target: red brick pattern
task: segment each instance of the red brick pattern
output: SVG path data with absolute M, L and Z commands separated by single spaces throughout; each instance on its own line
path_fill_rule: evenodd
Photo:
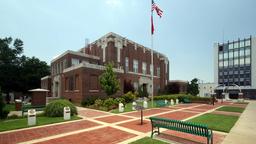
M 144 110 L 143 112 L 143 116 L 147 116 L 152 115 L 159 113 L 170 111 L 172 111 L 172 109 L 152 109 L 148 110 Z M 125 115 L 137 117 L 141 117 L 141 112 L 139 111 L 135 111 L 137 112 L 134 112 L 126 114 Z
M 109 115 L 110 115 L 110 114 L 103 112 L 98 111 L 89 109 L 85 110 L 82 110 L 78 111 L 78 114 L 85 117 L 91 118 L 100 116 Z
M 141 120 L 139 119 L 137 120 L 136 120 L 129 122 L 124 123 L 117 125 L 119 126 L 134 130 L 141 132 L 145 132 L 143 133 L 150 132 L 151 130 L 151 122 L 149 120 L 145 120 L 144 118 L 143 123 L 143 125 L 141 125 Z
M 124 116 L 120 116 L 114 115 L 115 116 L 111 116 L 100 118 L 95 119 L 95 120 L 102 121 L 108 123 L 114 123 L 127 120 L 132 119 Z
M 192 108 L 190 109 L 186 109 L 190 111 L 201 112 L 205 112 L 209 110 L 205 109 L 200 109 L 196 108 Z
M 84 132 L 77 134 L 66 136 L 59 138 L 46 141 L 39 143 L 42 144 L 112 144 L 121 142 L 128 139 L 137 136 L 134 134 L 128 133 L 115 128 L 109 127 L 104 127 L 106 128 L 102 128 L 90 131 Z
M 166 130 L 168 131 L 165 131 L 158 136 L 159 137 L 164 139 L 167 140 L 173 141 L 184 144 L 198 144 L 207 143 L 207 138 L 205 137 L 198 136 L 186 133 L 179 132 L 170 130 Z M 216 144 L 221 144 L 225 137 L 226 136 L 218 133 L 214 133 L 213 138 L 213 143 Z
M 198 109 L 202 109 L 209 110 L 214 109 L 220 106 L 220 105 L 215 104 L 217 105 L 212 106 L 214 105 L 205 105 L 197 107 L 195 108 Z
M 168 118 L 169 119 L 182 120 L 192 116 L 197 115 L 197 113 L 185 112 L 181 111 L 177 111 L 175 112 L 168 113 L 166 114 L 159 115 L 156 117 Z
M 64 133 L 70 132 L 83 129 L 94 127 L 100 125 L 93 122 L 85 120 L 81 121 L 75 122 L 70 123 L 57 125 L 51 126 L 46 126 L 44 127 L 31 129 L 27 130 L 23 130 L 15 132 L 6 133 L 0 134 L 0 144 L 11 144 L 28 141 L 32 140 L 46 137 Z

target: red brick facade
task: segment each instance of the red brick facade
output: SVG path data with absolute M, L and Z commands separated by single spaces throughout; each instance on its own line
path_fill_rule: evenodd
M 121 90 L 116 94 L 119 95 L 123 94 L 123 85 L 124 81 L 130 81 L 135 86 L 145 84 L 147 87 L 150 94 L 151 92 L 151 72 L 150 68 L 151 62 L 151 50 L 147 48 L 114 33 L 109 33 L 77 52 L 72 51 L 68 51 L 51 61 L 51 72 L 52 94 L 54 96 L 61 96 L 76 102 L 81 102 L 85 97 L 92 96 L 103 96 L 105 95 L 104 91 L 100 88 L 99 77 L 102 73 L 104 69 L 104 64 L 110 62 L 114 63 L 116 73 L 120 82 L 120 86 Z M 168 58 L 164 56 L 164 55 L 154 51 L 154 95 L 156 95 L 158 91 L 164 88 L 169 79 L 169 63 Z M 42 80 L 42 82 L 46 80 Z

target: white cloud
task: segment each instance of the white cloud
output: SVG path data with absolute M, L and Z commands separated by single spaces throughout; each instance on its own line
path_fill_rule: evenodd
M 122 4 L 122 0 L 107 0 L 105 1 L 107 5 L 113 8 L 118 8 L 122 7 L 123 3 Z

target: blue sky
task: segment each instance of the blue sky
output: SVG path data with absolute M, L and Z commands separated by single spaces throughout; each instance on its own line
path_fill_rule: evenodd
M 28 56 L 34 56 L 39 58 L 49 64 L 52 58 L 67 50 L 77 50 L 84 45 L 85 38 L 89 38 L 91 42 L 112 31 L 150 48 L 150 16 L 151 0 L 67 0 L 1 0 L 0 3 L 0 24 L 0 37 L 5 37 L 9 36 L 22 39 L 24 43 L 24 54 Z M 213 81 L 213 43 L 223 41 L 223 30 L 224 32 L 224 41 L 252 36 L 256 36 L 256 0 L 154 0 L 164 12 L 163 17 L 160 19 L 154 15 L 155 24 L 154 49 L 168 56 L 170 63 L 170 79 L 189 80 L 195 77 L 199 78 L 207 82 Z

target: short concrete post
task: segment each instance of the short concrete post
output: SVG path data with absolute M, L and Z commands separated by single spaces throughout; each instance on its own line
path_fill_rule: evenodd
M 32 109 L 28 110 L 28 116 L 27 114 L 28 118 L 28 126 L 31 126 L 36 125 L 36 110 L 35 109 Z
M 174 102 L 172 98 L 171 101 L 171 105 L 174 105 Z
M 168 102 L 165 98 L 165 103 L 167 106 Z
M 146 108 L 148 108 L 148 102 L 146 101 L 143 102 L 143 107 Z
M 123 103 L 119 103 L 119 112 L 124 112 L 124 107 Z
M 132 104 L 132 110 L 136 110 L 136 106 L 137 104 L 138 103 L 134 102 Z
M 64 111 L 63 117 L 64 115 L 64 120 L 70 120 L 71 116 L 71 112 L 70 107 L 64 107 L 63 113 Z
M 176 104 L 179 104 L 179 99 L 176 99 Z

